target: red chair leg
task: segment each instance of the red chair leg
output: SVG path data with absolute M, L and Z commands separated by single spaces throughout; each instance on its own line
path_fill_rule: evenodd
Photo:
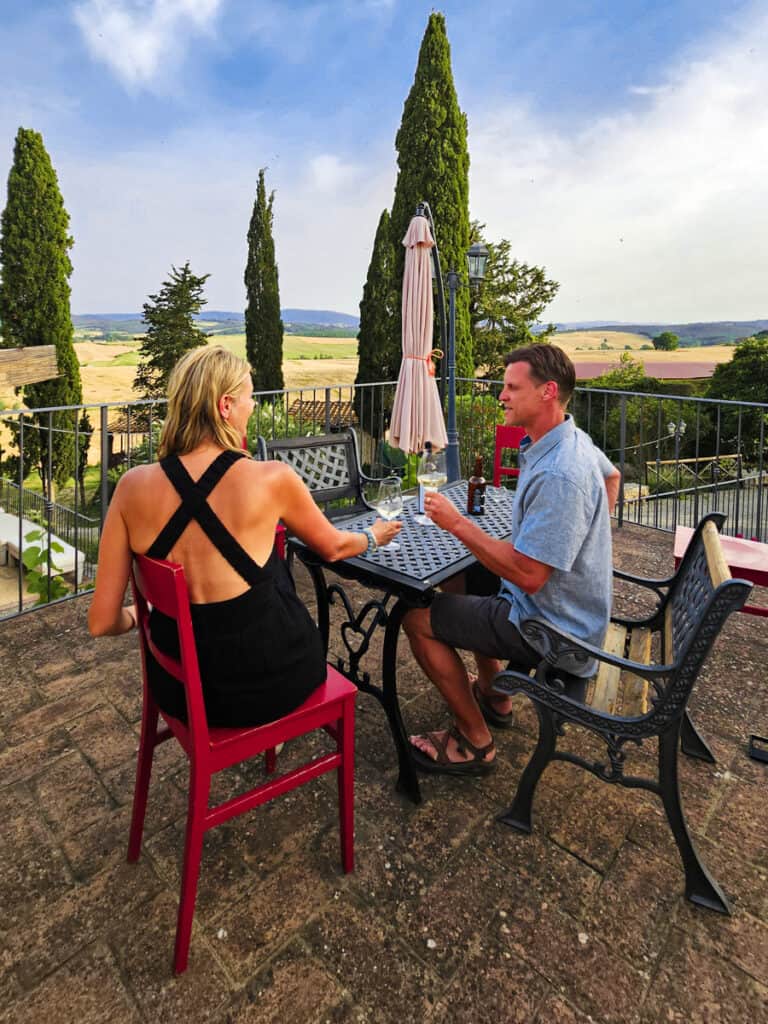
M 275 747 L 268 749 L 265 753 L 265 774 L 270 775 L 274 773 L 276 769 L 277 759 L 277 753 Z
M 137 860 L 140 853 L 148 794 L 159 714 L 157 706 L 152 700 L 145 700 L 137 764 L 132 814 L 130 827 L 127 860 L 132 863 Z
M 187 827 L 186 832 L 174 956 L 174 972 L 181 975 L 187 968 L 192 925 L 195 907 L 207 808 L 210 788 L 210 776 L 206 775 L 190 778 Z
M 338 726 L 339 733 L 337 741 L 340 747 L 341 763 L 337 771 L 342 865 L 345 873 L 351 872 L 354 868 L 354 737 L 355 707 L 354 698 L 345 700 Z

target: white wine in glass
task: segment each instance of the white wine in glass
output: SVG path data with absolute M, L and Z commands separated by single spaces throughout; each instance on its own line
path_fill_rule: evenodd
M 422 454 L 417 471 L 417 480 L 424 489 L 425 493 L 437 491 L 439 487 L 447 482 L 446 460 L 444 451 L 427 450 Z M 415 521 L 422 525 L 435 525 L 427 515 L 418 515 L 414 517 Z
M 403 502 L 401 484 L 399 477 L 390 477 L 383 480 L 380 484 L 374 506 L 380 517 L 387 521 L 393 520 L 402 514 Z M 382 546 L 382 550 L 398 550 L 400 546 L 397 541 L 392 540 L 387 544 Z

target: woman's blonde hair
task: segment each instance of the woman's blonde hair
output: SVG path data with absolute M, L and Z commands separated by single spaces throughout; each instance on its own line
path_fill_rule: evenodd
M 235 393 L 251 370 L 248 362 L 220 346 L 205 346 L 193 350 L 184 355 L 173 368 L 169 379 L 167 412 L 159 443 L 159 458 L 172 454 L 185 454 L 205 441 L 212 441 L 226 449 L 242 450 L 242 438 L 237 431 L 221 414 L 219 404 L 222 397 Z

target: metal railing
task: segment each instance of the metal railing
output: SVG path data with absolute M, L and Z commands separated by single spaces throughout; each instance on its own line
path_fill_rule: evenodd
M 764 541 L 768 535 L 765 453 L 768 405 L 710 400 L 685 396 L 577 388 L 570 406 L 575 419 L 623 473 L 623 485 L 616 514 L 619 524 L 631 522 L 671 531 L 679 524 L 691 525 L 713 507 L 728 513 L 725 531 Z M 60 408 L 0 412 L 0 506 L 21 522 L 31 510 L 51 539 L 58 538 L 84 554 L 84 566 L 63 577 L 70 596 L 92 587 L 98 540 L 112 491 L 120 475 L 132 466 L 155 460 L 165 402 L 140 401 Z M 252 448 L 258 434 L 268 438 L 325 433 L 351 425 L 357 429 L 364 468 L 375 476 L 408 470 L 406 455 L 388 446 L 386 436 L 395 388 L 393 381 L 361 385 L 337 385 L 257 393 L 248 436 Z M 468 475 L 476 453 L 485 456 L 488 477 L 493 458 L 495 426 L 502 418 L 498 403 L 501 381 L 458 380 L 457 415 L 462 475 Z M 0 618 L 27 611 L 36 599 L 27 593 L 21 565 L 0 569 Z M 62 484 L 59 460 L 68 458 L 72 474 Z

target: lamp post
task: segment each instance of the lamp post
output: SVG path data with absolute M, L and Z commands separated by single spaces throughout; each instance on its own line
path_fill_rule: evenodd
M 445 277 L 449 292 L 449 309 L 447 339 L 447 430 L 446 464 L 448 483 L 457 480 L 461 477 L 458 435 L 456 420 L 456 363 L 455 310 L 456 292 L 464 284 L 461 274 L 452 268 Z M 433 275 L 437 282 L 438 300 L 438 314 L 440 326 L 441 342 L 445 346 L 446 332 L 445 300 L 435 228 L 429 204 L 421 201 L 416 207 L 416 215 L 424 216 L 428 219 L 435 244 L 432 249 L 433 265 Z M 483 279 L 489 251 L 482 243 L 474 243 L 467 252 L 468 277 L 470 285 L 477 284 Z

